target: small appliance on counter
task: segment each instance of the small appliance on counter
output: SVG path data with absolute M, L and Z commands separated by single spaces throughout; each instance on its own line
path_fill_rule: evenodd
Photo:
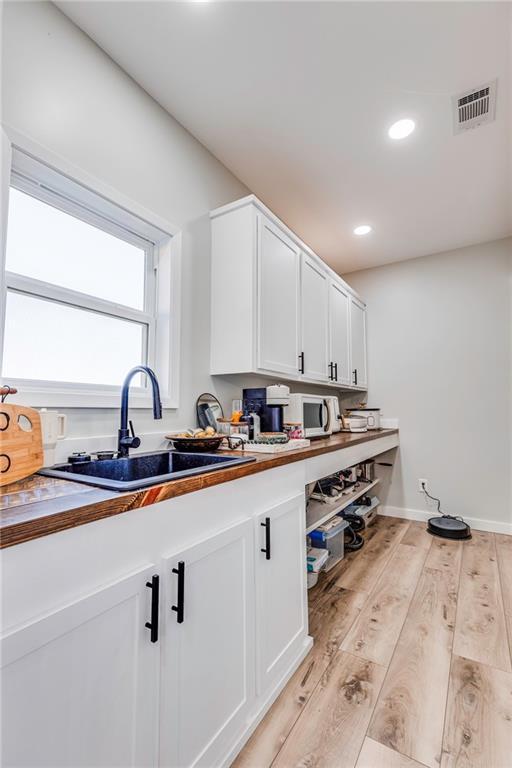
M 333 433 L 333 419 L 330 412 L 335 410 L 334 406 L 331 402 L 333 398 L 299 393 L 292 393 L 289 397 L 290 401 L 288 406 L 285 407 L 284 416 L 287 423 L 299 424 L 304 438 L 326 437 Z
M 343 426 L 342 431 L 346 432 L 361 433 L 368 431 L 367 421 L 366 417 L 353 415 L 349 414 L 344 414 L 342 417 L 342 422 Z
M 329 413 L 329 423 L 333 434 L 341 431 L 341 412 L 340 407 L 339 400 L 337 396 L 329 396 L 325 398 L 327 402 Z
M 290 389 L 284 385 L 278 384 L 263 388 L 248 388 L 243 390 L 242 408 L 244 421 L 248 422 L 252 427 L 250 434 L 251 439 L 256 439 L 260 433 L 282 433 L 284 429 L 284 409 L 288 406 L 290 399 Z
M 380 408 L 369 408 L 365 406 L 358 407 L 360 408 L 349 409 L 349 417 L 356 417 L 365 418 L 367 423 L 367 430 L 380 430 Z

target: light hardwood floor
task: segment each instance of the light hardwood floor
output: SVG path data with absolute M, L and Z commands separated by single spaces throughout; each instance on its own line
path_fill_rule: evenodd
M 472 541 L 454 542 L 431 537 L 420 523 L 380 516 L 367 533 L 364 549 L 350 554 L 328 574 L 322 574 L 316 587 L 309 591 L 310 633 L 315 639 L 314 646 L 234 763 L 235 768 L 483 768 L 512 768 L 512 668 L 511 664 L 512 600 L 512 537 L 474 531 Z

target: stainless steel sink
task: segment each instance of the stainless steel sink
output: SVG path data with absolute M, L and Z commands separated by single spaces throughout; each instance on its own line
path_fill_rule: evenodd
M 223 469 L 255 461 L 255 457 L 234 456 L 173 451 L 160 452 L 134 455 L 128 457 L 60 464 L 40 470 L 39 474 L 69 480 L 116 491 L 129 491 L 185 477 Z

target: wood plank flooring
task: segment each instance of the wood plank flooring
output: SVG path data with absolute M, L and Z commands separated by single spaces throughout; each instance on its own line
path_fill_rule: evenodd
M 423 524 L 380 516 L 366 534 L 366 544 L 360 552 L 351 553 L 328 574 L 322 574 L 316 587 L 309 591 L 310 633 L 315 639 L 314 646 L 235 761 L 236 768 L 474 768 L 512 768 L 512 672 L 510 643 L 512 628 L 512 537 L 474 531 L 472 541 L 454 542 L 431 537 Z

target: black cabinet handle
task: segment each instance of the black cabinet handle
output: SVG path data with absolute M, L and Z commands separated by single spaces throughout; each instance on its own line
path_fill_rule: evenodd
M 337 383 L 338 380 L 338 365 L 337 361 L 334 365 L 334 378 Z
M 184 597 L 185 575 L 185 564 L 182 560 L 178 562 L 178 567 L 172 569 L 172 573 L 178 575 L 177 594 L 177 605 L 174 605 L 170 608 L 177 613 L 177 623 L 183 623 L 184 619 Z
M 152 590 L 151 601 L 151 621 L 145 623 L 145 627 L 150 630 L 150 641 L 155 644 L 158 640 L 159 610 L 159 575 L 153 575 L 151 581 L 146 582 L 146 586 Z
M 305 367 L 304 358 L 304 352 L 301 352 L 298 357 L 299 361 L 299 373 L 304 374 Z
M 271 559 L 271 535 L 270 528 L 271 522 L 269 517 L 266 517 L 264 523 L 263 521 L 260 525 L 265 528 L 265 548 L 261 548 L 261 552 L 265 553 L 267 561 Z
M 357 380 L 357 369 L 354 369 L 353 374 L 353 381 L 354 385 L 357 385 L 358 381 Z
M 334 363 L 332 362 L 330 362 L 328 368 L 329 366 L 329 372 L 328 376 L 329 380 L 333 381 L 334 379 Z

